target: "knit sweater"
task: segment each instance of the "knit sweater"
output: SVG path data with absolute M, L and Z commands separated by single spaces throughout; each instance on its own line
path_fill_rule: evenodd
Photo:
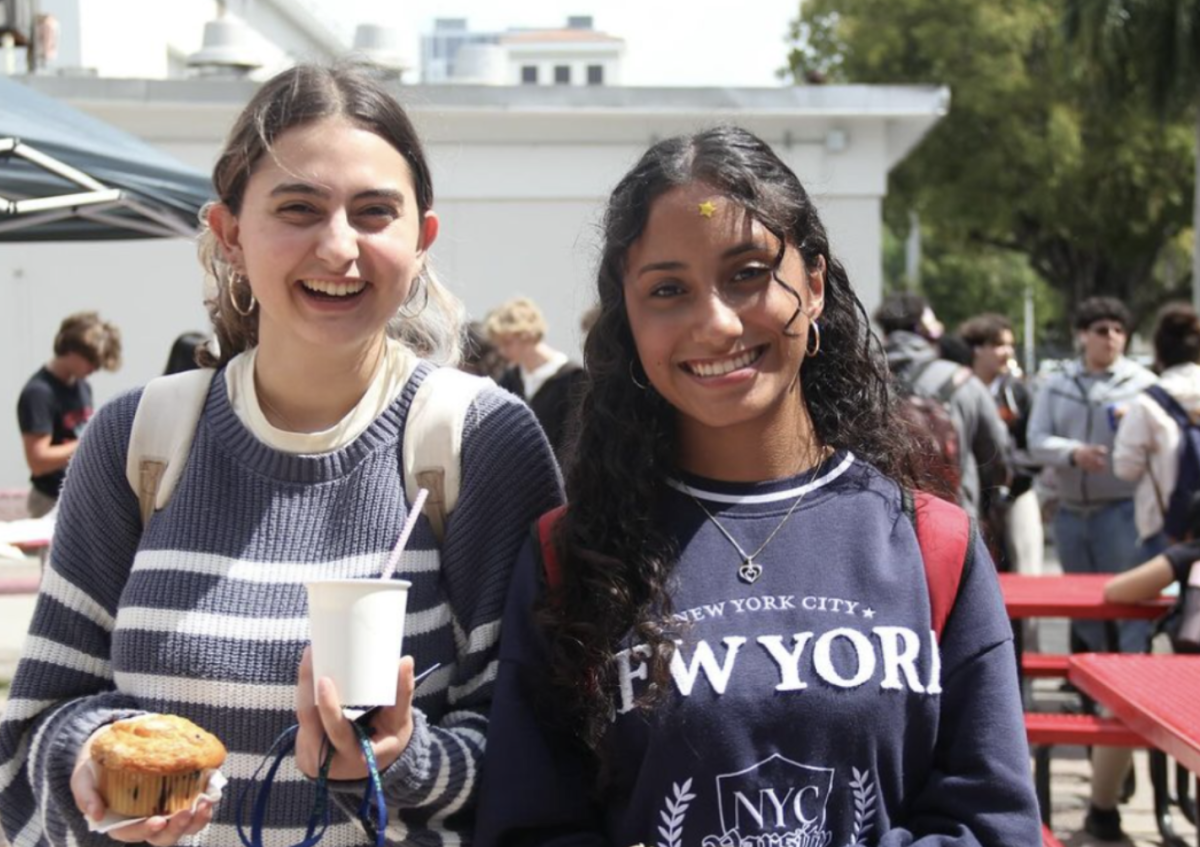
M 0 729 L 0 820 L 13 847 L 69 844 L 110 845 L 108 837 L 90 834 L 73 801 L 68 782 L 81 745 L 99 726 L 143 711 L 183 715 L 216 734 L 230 751 L 222 770 L 231 779 L 211 825 L 189 843 L 236 847 L 236 800 L 276 737 L 294 722 L 298 664 L 308 638 L 304 581 L 320 578 L 370 577 L 379 573 L 407 515 L 401 464 L 403 431 L 411 399 L 430 367 L 422 364 L 398 398 L 362 435 L 341 450 L 319 455 L 290 455 L 272 450 L 254 438 L 233 413 L 221 373 L 213 381 L 185 471 L 169 503 L 141 529 L 137 502 L 124 477 L 129 435 L 140 392 L 127 393 L 103 408 L 90 425 L 71 465 L 61 502 L 53 552 Z M 498 626 L 513 562 L 535 516 L 561 501 L 561 482 L 548 445 L 529 409 L 499 388 L 484 389 L 469 411 L 463 436 L 461 492 L 440 550 L 426 518 L 419 519 L 396 575 L 410 581 L 404 648 L 419 670 L 442 664 L 416 691 L 413 736 L 401 757 L 382 774 L 391 813 L 390 842 L 429 845 L 461 843 L 472 826 L 476 787 L 496 669 Z M 298 843 L 313 803 L 312 785 L 288 757 L 277 775 L 266 820 L 265 844 Z M 331 847 L 367 844 L 365 833 L 341 809 L 363 795 L 361 783 L 334 783 L 334 819 L 321 844 Z
M 548 649 L 532 614 L 544 583 L 532 548 L 519 561 L 506 614 L 480 811 L 479 847 L 576 847 L 790 845 L 797 847 L 1025 847 L 1038 843 L 1039 822 L 1029 767 L 1010 631 L 991 561 L 977 535 L 940 643 L 933 638 L 927 580 L 913 523 L 903 514 L 898 486 L 846 453 L 831 458 L 826 473 L 752 485 L 690 478 L 682 480 L 715 517 L 711 521 L 687 492 L 668 491 L 660 517 L 680 551 L 668 585 L 678 630 L 666 693 L 650 714 L 635 705 L 650 685 L 644 651 L 631 641 L 614 657 L 613 722 L 603 744 L 605 782 L 598 794 L 596 769 L 565 728 L 547 684 Z M 741 557 L 716 522 L 748 552 L 771 539 L 755 560 L 763 566 L 757 582 L 745 585 L 737 575 Z

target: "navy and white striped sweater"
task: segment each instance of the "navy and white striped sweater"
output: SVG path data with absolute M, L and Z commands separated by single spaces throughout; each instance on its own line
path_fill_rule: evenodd
M 141 530 L 137 501 L 126 482 L 124 467 L 138 390 L 115 399 L 92 420 L 70 470 L 61 501 L 53 554 L 0 729 L 0 818 L 12 847 L 113 843 L 89 832 L 71 797 L 69 780 L 80 745 L 98 726 L 135 713 L 158 712 L 183 715 L 219 736 L 230 752 L 222 769 L 231 782 L 209 828 L 186 843 L 237 846 L 235 799 L 275 738 L 294 722 L 298 658 L 308 641 L 305 580 L 378 575 L 407 515 L 401 464 L 403 428 L 412 396 L 429 368 L 423 364 L 393 405 L 348 447 L 321 456 L 278 453 L 257 440 L 233 413 L 222 374 L 214 379 L 186 469 L 169 504 Z M 463 437 L 461 493 L 440 551 L 426 518 L 419 519 L 396 576 L 411 580 L 404 646 L 419 670 L 441 662 L 415 697 L 415 732 L 403 756 L 382 775 L 392 812 L 390 842 L 429 845 L 460 843 L 469 832 L 495 674 L 499 622 L 513 563 L 535 517 L 561 501 L 561 482 L 549 447 L 529 408 L 499 389 L 485 389 L 473 403 Z M 272 796 L 265 843 L 271 847 L 299 842 L 312 804 L 312 786 L 289 759 L 280 770 Z M 323 846 L 362 845 L 367 836 L 337 807 Z M 355 803 L 363 786 L 341 783 L 334 787 Z

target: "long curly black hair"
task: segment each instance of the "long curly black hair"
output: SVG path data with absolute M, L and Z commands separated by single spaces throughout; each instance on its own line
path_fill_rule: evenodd
M 640 705 L 648 708 L 666 687 L 673 645 L 667 579 L 678 556 L 659 518 L 665 478 L 677 472 L 675 410 L 652 388 L 643 391 L 631 378 L 631 370 L 644 383 L 623 296 L 627 252 L 643 232 L 654 200 L 673 188 L 700 181 L 735 202 L 787 246 L 797 247 L 807 269 L 826 266 L 824 311 L 820 319 L 821 355 L 805 359 L 799 378 L 818 444 L 848 449 L 900 482 L 912 482 L 909 441 L 892 420 L 885 358 L 842 265 L 831 256 L 826 233 L 812 201 L 794 173 L 757 136 L 737 127 L 718 127 L 689 136 L 674 137 L 654 144 L 612 192 L 603 223 L 603 248 L 597 278 L 599 317 L 586 339 L 584 359 L 590 379 L 581 403 L 575 458 L 567 473 L 568 509 L 555 538 L 563 578 L 539 612 L 550 643 L 551 676 L 558 704 L 564 706 L 572 730 L 595 752 L 613 716 L 614 656 L 628 642 L 649 647 L 649 685 Z M 798 455 L 813 450 L 798 431 L 795 444 Z

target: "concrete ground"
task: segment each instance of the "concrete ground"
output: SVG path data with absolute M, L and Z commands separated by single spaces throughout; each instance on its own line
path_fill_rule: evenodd
M 1083 832 L 1083 820 L 1088 803 L 1089 767 L 1083 748 L 1061 747 L 1055 749 L 1052 767 L 1052 829 L 1066 847 L 1109 847 L 1114 844 L 1137 847 L 1159 847 L 1161 843 L 1152 814 L 1152 793 L 1149 782 L 1146 754 L 1140 751 L 1136 754 L 1137 790 L 1131 801 L 1121 807 L 1123 826 L 1130 839 L 1123 842 L 1105 842 L 1094 839 Z M 7 696 L 8 687 L 33 610 L 33 596 L 0 596 L 0 709 Z M 1060 691 L 1057 681 L 1038 680 L 1033 695 L 1041 708 L 1074 707 L 1074 697 Z M 1048 652 L 1065 652 L 1067 641 L 1066 621 L 1047 621 L 1042 623 L 1040 637 L 1042 648 Z M 1175 809 L 1176 832 L 1190 844 L 1197 844 L 1196 829 Z M 0 563 L 0 567 L 6 575 L 31 574 L 37 572 L 36 560 L 22 564 Z M 1048 562 L 1048 569 L 1055 569 L 1056 563 Z

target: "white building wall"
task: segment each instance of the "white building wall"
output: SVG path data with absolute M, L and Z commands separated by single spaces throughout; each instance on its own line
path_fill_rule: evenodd
M 835 256 L 844 263 L 868 311 L 878 303 L 881 290 L 881 203 L 895 151 L 890 119 L 858 115 L 825 117 L 796 114 L 708 114 L 581 109 L 540 112 L 438 108 L 421 89 L 404 89 L 414 121 L 427 143 L 442 228 L 431 255 L 436 269 L 476 319 L 504 300 L 522 293 L 538 301 L 548 315 L 550 344 L 573 353 L 580 348 L 579 318 L 592 302 L 603 204 L 613 185 L 636 161 L 653 138 L 689 131 L 723 120 L 740 122 L 770 142 L 804 182 L 821 210 Z M 116 374 L 97 374 L 93 381 L 98 404 L 161 373 L 171 343 L 180 332 L 208 328 L 201 300 L 201 276 L 192 243 L 180 240 L 93 244 L 5 245 L 0 254 L 0 391 L 9 409 L 0 415 L 0 488 L 23 486 L 27 477 L 13 408 L 22 383 L 49 357 L 54 333 L 65 314 L 94 308 L 123 328 L 126 365 Z M 66 98 L 76 106 L 136 134 L 203 172 L 210 170 L 242 99 L 208 103 L 192 92 L 173 101 L 160 85 L 147 87 L 141 100 L 127 92 L 123 99 Z M 836 153 L 825 147 L 828 130 L 841 129 L 847 135 L 847 149 Z M 252 86 L 229 87 L 248 96 Z M 126 82 L 123 92 L 143 90 Z
M 622 47 L 619 43 L 602 42 L 598 44 L 564 45 L 557 44 L 537 45 L 501 45 L 507 52 L 508 69 L 505 83 L 512 85 L 522 84 L 522 68 L 531 65 L 539 68 L 538 85 L 555 85 L 555 67 L 564 65 L 571 68 L 571 85 L 580 86 L 587 84 L 587 69 L 589 65 L 601 65 L 604 69 L 603 85 L 610 86 L 619 85 Z

